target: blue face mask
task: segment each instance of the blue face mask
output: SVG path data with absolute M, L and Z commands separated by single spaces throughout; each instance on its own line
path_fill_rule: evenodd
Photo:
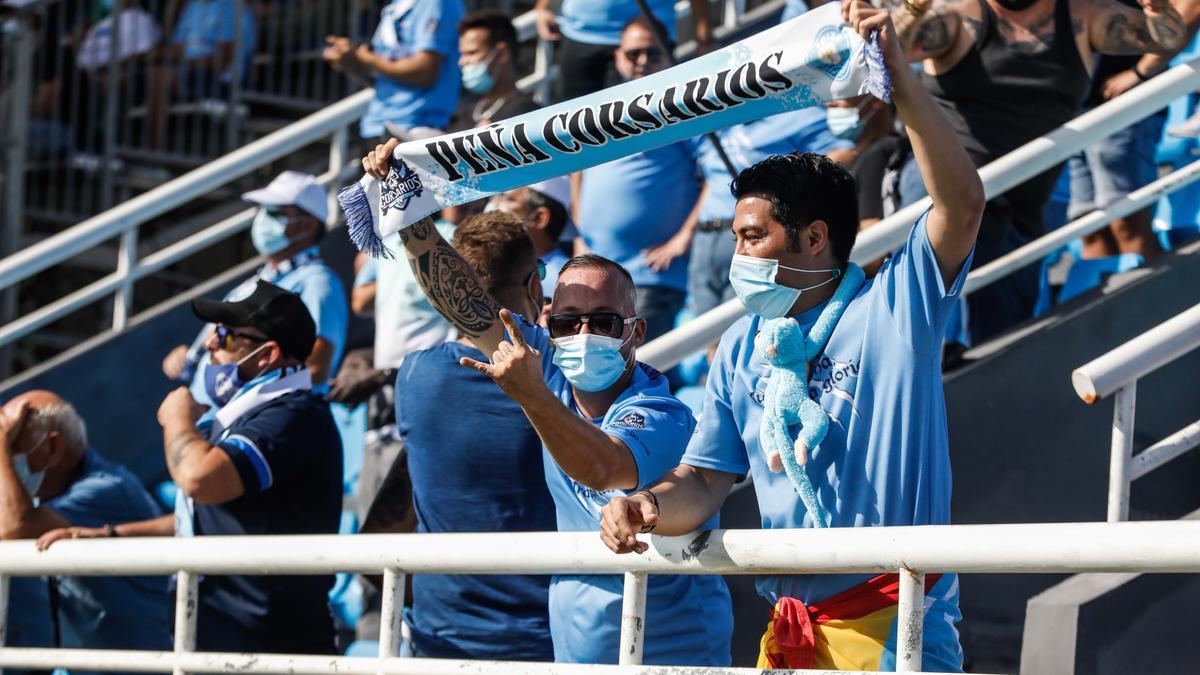
M 841 272 L 837 269 L 807 270 L 782 266 L 777 260 L 758 258 L 735 254 L 730 268 L 729 277 L 732 286 L 738 298 L 746 309 L 766 319 L 771 319 L 785 316 L 804 291 L 811 290 L 832 282 L 840 277 Z M 832 272 L 832 277 L 826 281 L 804 288 L 792 288 L 778 284 L 775 280 L 780 268 L 798 272 L 817 273 Z
M 222 407 L 232 400 L 239 391 L 245 386 L 246 382 L 240 378 L 238 371 L 241 365 L 252 357 L 266 345 L 263 345 L 235 363 L 218 365 L 210 362 L 205 362 L 204 369 L 204 378 L 205 390 L 210 398 L 218 407 Z
M 492 90 L 495 84 L 495 77 L 489 72 L 489 68 L 494 58 L 494 53 L 482 61 L 462 66 L 462 85 L 468 91 L 475 94 L 484 94 Z
M 252 242 L 256 250 L 263 255 L 270 255 L 278 252 L 288 247 L 291 243 L 286 234 L 286 230 L 288 223 L 287 219 L 271 213 L 265 208 L 260 208 L 254 219 L 251 229 Z
M 620 351 L 625 342 L 619 339 L 595 334 L 579 334 L 554 339 L 555 350 L 552 359 L 573 387 L 583 392 L 595 392 L 604 390 L 611 386 L 621 377 L 627 366 L 627 361 Z
M 827 126 L 832 134 L 843 139 L 854 141 L 862 134 L 866 124 L 873 115 L 875 111 L 869 112 L 865 119 L 861 115 L 861 111 L 869 99 L 867 99 L 854 108 L 826 108 L 826 115 Z

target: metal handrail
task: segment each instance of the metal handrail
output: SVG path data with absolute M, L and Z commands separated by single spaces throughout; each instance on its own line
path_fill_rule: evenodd
M 562 672 L 525 664 L 454 661 L 397 660 L 406 574 L 625 574 L 621 648 L 644 643 L 648 574 L 899 573 L 897 672 L 921 672 L 925 602 L 925 572 L 1079 573 L 1084 572 L 1200 572 L 1200 521 L 1048 524 L 702 531 L 679 537 L 641 536 L 650 546 L 646 554 L 618 556 L 608 551 L 595 532 L 285 536 L 63 540 L 42 553 L 29 540 L 0 543 L 0 616 L 6 615 L 10 577 L 58 575 L 91 576 L 177 574 L 175 652 L 19 649 L 5 647 L 0 631 L 0 666 L 63 666 L 86 662 L 87 669 L 194 672 L 343 672 L 343 657 L 322 657 L 320 662 L 287 655 L 226 655 L 194 653 L 200 574 L 271 574 L 304 575 L 352 572 L 384 575 L 379 660 L 349 659 L 378 666 L 372 672 L 481 672 Z M 587 665 L 581 673 L 655 672 Z M 742 671 L 674 667 L 676 675 Z M 640 664 L 640 648 L 620 658 L 622 667 Z
M 1126 521 L 1129 516 L 1129 496 L 1132 482 L 1200 445 L 1200 419 L 1133 457 L 1133 446 L 1138 380 L 1200 347 L 1200 303 L 1189 309 L 1078 368 L 1072 374 L 1072 384 L 1082 400 L 1090 404 L 1115 393 L 1110 456 L 1107 520 L 1111 522 Z
M 1076 392 L 1083 401 L 1090 404 L 1110 395 L 1129 383 L 1137 380 L 1190 352 L 1200 347 L 1200 303 L 1078 368 L 1072 374 L 1072 383 Z

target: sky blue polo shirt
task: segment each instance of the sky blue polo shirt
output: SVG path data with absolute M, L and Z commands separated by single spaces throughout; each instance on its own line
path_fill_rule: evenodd
M 562 34 L 573 41 L 599 45 L 619 45 L 622 28 L 632 19 L 640 15 L 639 6 L 632 0 L 564 0 L 558 20 Z M 647 0 L 651 13 L 664 24 L 672 40 L 676 38 L 676 14 L 674 6 L 675 0 Z
M 849 304 L 816 364 L 809 382 L 809 396 L 820 403 L 831 421 L 826 439 L 811 454 L 805 470 L 834 527 L 900 526 L 950 523 L 951 473 L 940 357 L 941 338 L 970 266 L 969 259 L 953 285 L 946 290 L 926 230 L 927 213 L 916 223 L 907 242 L 859 292 Z M 723 335 L 709 376 L 701 421 L 681 462 L 693 466 L 741 475 L 752 472 L 763 528 L 803 528 L 813 524 L 786 474 L 770 472 L 759 441 L 759 427 L 770 369 L 753 344 L 764 320 L 753 314 L 738 321 Z M 953 623 L 959 619 L 956 575 L 946 575 L 930 596 L 937 598 L 926 615 L 926 664 L 961 665 L 961 653 Z M 870 575 L 767 575 L 757 579 L 759 593 L 773 603 L 785 595 L 811 604 L 865 581 Z M 807 333 L 824 305 L 794 317 Z
M 426 88 L 405 84 L 377 74 L 374 79 L 376 93 L 361 121 L 362 138 L 372 138 L 384 134 L 384 122 L 391 122 L 405 129 L 419 127 L 446 128 L 457 104 L 461 77 L 458 61 L 459 57 L 457 25 L 464 14 L 463 0 L 395 0 L 382 9 L 380 22 L 371 42 L 372 51 L 392 60 L 410 57 L 422 51 L 435 52 L 443 57 L 434 86 Z
M 190 0 L 183 9 L 173 34 L 173 42 L 183 48 L 183 61 L 211 57 L 219 44 L 235 43 L 237 38 L 236 5 L 234 0 Z M 254 53 L 255 45 L 255 25 L 252 11 L 247 3 L 244 7 L 241 19 L 241 67 L 246 67 Z
M 671 394 L 666 377 L 644 364 L 638 364 L 630 387 L 615 401 L 603 418 L 591 421 L 607 434 L 626 443 L 637 465 L 638 477 L 636 490 L 594 490 L 573 480 L 558 466 L 548 451 L 543 455 L 546 480 L 555 504 L 559 531 L 599 531 L 600 509 L 614 496 L 624 496 L 653 484 L 677 465 L 696 424 L 689 408 Z M 732 611 L 729 593 L 722 578 L 716 575 L 650 575 L 648 586 L 644 659 L 646 664 L 729 666 Z M 623 577 L 616 575 L 558 575 L 552 578 L 549 596 L 550 623 L 556 662 L 616 664 L 619 651 Z M 518 318 L 527 343 L 541 352 L 546 383 L 561 401 L 577 413 L 572 390 L 562 372 L 552 362 L 553 348 L 546 330 Z M 700 529 L 719 527 L 717 514 Z
M 632 275 L 635 286 L 662 286 L 683 290 L 687 287 L 687 255 L 679 257 L 665 270 L 655 273 L 646 265 L 643 250 L 661 245 L 677 233 L 694 207 L 699 194 L 700 182 L 691 141 L 686 141 L 631 155 L 583 171 L 580 197 L 578 229 L 585 243 L 592 252 L 621 264 Z
M 717 134 L 726 153 L 737 171 L 743 170 L 769 157 L 797 151 L 820 153 L 852 148 L 854 143 L 836 137 L 828 129 L 824 107 L 818 106 L 774 115 L 724 129 Z M 699 136 L 692 139 L 697 157 L 697 162 L 708 188 L 699 213 L 700 222 L 715 220 L 732 220 L 736 201 L 731 194 L 730 185 L 733 179 L 707 137 Z

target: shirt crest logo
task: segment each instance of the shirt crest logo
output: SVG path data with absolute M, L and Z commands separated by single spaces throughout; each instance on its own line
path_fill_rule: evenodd
M 391 168 L 381 187 L 381 212 L 385 217 L 390 209 L 405 210 L 413 198 L 419 198 L 423 191 L 423 185 L 418 175 L 405 163 L 392 158 L 389 162 Z
M 636 429 L 645 429 L 645 416 L 639 412 L 633 411 L 629 411 L 618 419 L 613 422 L 613 426 Z
M 813 42 L 805 62 L 809 67 L 824 73 L 834 80 L 840 80 L 847 76 L 849 72 L 848 68 L 851 51 L 849 41 L 839 28 L 827 25 L 818 32 Z

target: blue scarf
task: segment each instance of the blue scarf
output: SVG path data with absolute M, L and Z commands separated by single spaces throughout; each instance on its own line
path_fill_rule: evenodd
M 661 72 L 588 95 L 483 127 L 399 145 L 391 159 L 389 175 L 381 181 L 368 176 L 343 190 L 338 198 L 347 216 L 349 235 L 358 249 L 377 257 L 391 257 L 382 239 L 445 207 L 469 202 L 756 119 L 870 93 L 885 101 L 890 100 L 890 81 L 876 37 L 865 43 L 842 19 L 840 3 L 831 3 L 729 46 Z

